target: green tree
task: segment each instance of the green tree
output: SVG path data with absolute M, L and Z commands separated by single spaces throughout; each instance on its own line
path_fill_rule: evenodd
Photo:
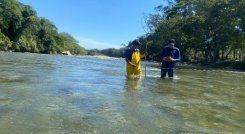
M 108 56 L 113 57 L 124 57 L 125 49 L 125 48 L 116 49 L 114 48 L 107 48 L 109 49 L 105 49 L 101 50 L 101 53 Z
M 62 48 L 59 50 L 64 51 L 69 51 L 73 54 L 79 54 L 83 55 L 87 53 L 86 52 L 85 48 L 84 48 L 79 45 L 77 40 L 69 34 L 64 32 L 62 33 L 60 33 L 59 36 L 59 48 Z
M 85 54 L 86 52 L 84 48 L 80 46 L 74 38 L 68 34 L 59 33 L 55 25 L 49 20 L 44 18 L 40 18 L 36 15 L 36 11 L 29 5 L 25 5 L 15 0 L 0 0 L 0 50 L 11 50 L 23 52 L 27 52 L 54 53 L 60 53 L 65 50 L 69 50 L 72 54 Z
M 244 6 L 245 1 L 237 0 L 207 0 L 207 1 L 189 0 L 184 1 L 176 0 L 174 1 L 169 1 L 170 4 L 167 6 L 158 6 L 156 9 L 161 13 L 153 15 L 149 15 L 146 21 L 149 28 L 152 33 L 146 37 L 148 44 L 152 44 L 148 47 L 151 52 L 155 53 L 154 57 L 158 58 L 157 57 L 162 46 L 169 38 L 175 38 L 177 41 L 177 46 L 181 49 L 182 53 L 182 58 L 185 60 L 199 60 L 217 62 L 215 61 L 225 60 L 229 58 L 240 58 L 244 56 L 244 44 L 245 40 L 244 35 L 244 13 L 245 15 Z M 231 55 L 233 51 L 233 56 Z
M 6 35 L 12 41 L 16 41 L 16 34 L 21 26 L 22 20 L 23 20 L 22 13 L 22 8 L 20 4 L 15 0 L 0 0 L 0 11 L 1 17 L 0 17 L 2 21 L 0 22 L 1 26 L 1 29 L 2 33 Z
M 0 32 L 0 51 L 5 51 L 12 47 L 12 41 L 9 40 L 9 38 Z

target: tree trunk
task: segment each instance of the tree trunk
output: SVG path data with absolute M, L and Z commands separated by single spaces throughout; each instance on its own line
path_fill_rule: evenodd
M 222 48 L 221 52 L 222 56 L 221 59 L 224 60 L 224 48 Z

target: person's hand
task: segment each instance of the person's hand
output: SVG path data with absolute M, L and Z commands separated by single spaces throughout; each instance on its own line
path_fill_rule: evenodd
M 176 61 L 170 56 L 166 57 L 164 57 L 163 60 L 166 61 Z
M 145 53 L 141 55 L 141 59 L 144 58 L 146 58 L 148 54 L 146 51 Z
M 130 64 L 134 67 L 136 67 L 136 65 L 134 64 Z
M 169 57 L 169 61 L 175 61 L 173 58 L 169 56 L 168 59 Z
M 164 57 L 163 60 L 165 61 L 169 61 L 169 57 Z
M 132 67 L 136 67 L 136 65 L 132 63 L 131 64 Z

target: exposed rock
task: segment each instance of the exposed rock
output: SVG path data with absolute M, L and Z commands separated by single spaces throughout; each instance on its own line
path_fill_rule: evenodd
M 68 51 L 63 51 L 62 54 L 65 55 L 73 55 Z

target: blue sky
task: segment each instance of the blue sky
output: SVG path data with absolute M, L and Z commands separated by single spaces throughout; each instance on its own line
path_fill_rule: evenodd
M 154 7 L 164 4 L 164 0 L 18 0 L 23 4 L 32 6 L 34 10 L 36 10 L 38 16 L 43 17 L 48 19 L 55 24 L 59 32 L 66 32 L 73 36 L 77 40 L 79 41 L 79 44 L 87 49 L 91 49 L 95 48 L 99 49 L 112 48 L 120 48 L 122 43 L 126 44 L 130 41 L 135 39 L 140 36 L 145 34 L 144 27 L 146 28 L 144 22 L 144 14 L 155 13 Z

